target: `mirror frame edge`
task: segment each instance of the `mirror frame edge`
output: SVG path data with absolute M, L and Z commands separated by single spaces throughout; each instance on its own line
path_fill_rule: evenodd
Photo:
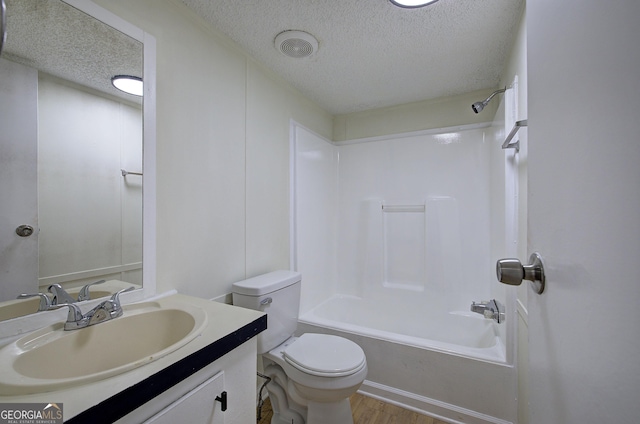
M 155 37 L 143 31 L 143 72 L 144 88 L 143 111 L 143 246 L 143 288 L 142 292 L 143 298 L 149 298 L 156 295 L 156 178 L 156 42 Z
M 155 37 L 110 11 L 89 0 L 61 0 L 138 41 L 143 44 L 143 76 L 144 86 L 143 109 L 143 253 L 143 289 L 123 294 L 123 299 L 126 303 L 150 298 L 156 295 L 156 42 Z

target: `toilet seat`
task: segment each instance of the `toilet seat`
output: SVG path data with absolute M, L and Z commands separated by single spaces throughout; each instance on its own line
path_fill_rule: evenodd
M 293 367 L 304 373 L 316 376 L 327 377 L 339 377 L 351 375 L 363 369 L 366 365 L 366 359 L 363 351 L 359 345 L 347 339 L 337 336 L 311 333 L 307 333 L 300 336 L 296 341 L 285 348 L 283 352 L 284 360 Z

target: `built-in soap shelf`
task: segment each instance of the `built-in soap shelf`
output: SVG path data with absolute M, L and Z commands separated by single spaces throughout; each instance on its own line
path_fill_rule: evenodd
M 513 143 L 512 144 L 512 140 L 520 128 L 528 126 L 528 119 L 523 119 L 525 120 L 516 121 L 512 129 L 506 138 L 502 145 L 502 149 L 508 149 L 513 148 L 518 152 L 520 144 L 519 140 Z
M 388 213 L 425 213 L 425 205 L 387 205 L 383 204 L 382 207 L 383 212 Z

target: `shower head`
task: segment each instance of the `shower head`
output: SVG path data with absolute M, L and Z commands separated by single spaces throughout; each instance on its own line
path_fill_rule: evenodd
M 476 102 L 472 104 L 472 108 L 473 110 L 476 114 L 480 112 L 484 107 L 487 103 L 483 102 Z
M 490 101 L 495 95 L 506 91 L 506 86 L 504 89 L 500 89 L 493 92 L 488 98 L 483 101 L 481 101 L 473 103 L 471 107 L 476 114 L 483 110 L 484 108 Z

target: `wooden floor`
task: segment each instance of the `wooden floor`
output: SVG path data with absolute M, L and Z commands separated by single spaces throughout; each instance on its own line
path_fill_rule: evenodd
M 445 422 L 414 412 L 356 393 L 350 399 L 354 420 L 354 424 L 447 424 Z M 261 419 L 258 420 L 258 424 L 269 424 L 272 416 L 272 410 L 268 398 L 263 405 Z

